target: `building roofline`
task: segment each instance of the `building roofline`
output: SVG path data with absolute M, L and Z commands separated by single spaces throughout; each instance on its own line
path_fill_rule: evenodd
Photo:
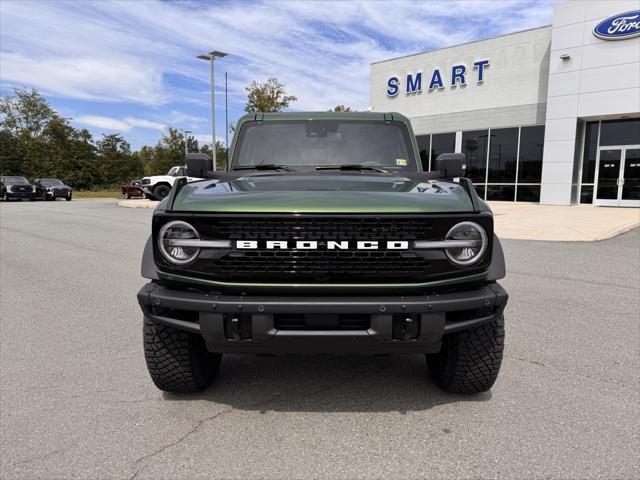
M 410 57 L 430 53 L 432 53 L 457 47 L 486 41 L 508 36 L 513 35 L 520 34 L 526 32 L 552 27 L 552 24 L 550 24 L 541 26 L 504 34 L 493 37 L 475 40 L 459 44 L 444 47 L 432 50 L 428 50 L 411 54 L 405 55 L 400 56 L 374 62 L 370 62 L 370 65 L 378 64 Z

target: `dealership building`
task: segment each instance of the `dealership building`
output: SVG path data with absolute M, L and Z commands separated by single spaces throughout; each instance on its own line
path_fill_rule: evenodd
M 640 207 L 640 0 L 576 0 L 556 4 L 551 25 L 446 48 L 373 63 L 371 67 L 370 103 L 375 111 L 397 111 L 410 118 L 416 134 L 424 169 L 430 168 L 438 154 L 452 151 L 466 153 L 469 175 L 480 195 L 489 200 L 515 201 L 562 205 L 581 204 Z

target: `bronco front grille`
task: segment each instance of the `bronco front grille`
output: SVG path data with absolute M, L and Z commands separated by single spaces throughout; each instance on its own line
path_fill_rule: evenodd
M 193 215 L 182 218 L 196 227 L 202 239 L 231 240 L 231 250 L 203 250 L 196 262 L 179 269 L 166 264 L 158 254 L 155 259 L 173 272 L 229 282 L 248 283 L 364 283 L 420 283 L 435 279 L 469 274 L 485 270 L 488 264 L 489 254 L 477 265 L 471 268 L 458 267 L 449 262 L 442 250 L 413 250 L 413 240 L 442 240 L 450 228 L 457 222 L 470 219 L 471 215 L 385 215 L 381 216 L 357 215 L 332 216 L 324 215 Z M 325 249 L 328 240 L 356 242 L 377 240 L 381 245 L 389 241 L 409 241 L 410 248 L 406 250 L 389 250 Z M 286 250 L 263 248 L 265 240 L 285 240 L 293 244 L 299 240 L 314 240 L 318 242 L 318 250 L 308 250 L 291 248 Z M 235 248 L 236 240 L 257 240 L 262 247 L 249 250 Z M 490 216 L 475 214 L 473 220 L 483 225 L 492 238 L 492 221 Z M 155 219 L 154 236 L 167 219 Z

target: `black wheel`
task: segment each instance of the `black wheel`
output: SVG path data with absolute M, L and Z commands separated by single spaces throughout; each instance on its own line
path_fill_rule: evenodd
M 127 200 L 131 198 L 130 194 L 127 192 L 126 191 L 123 195 L 124 199 L 128 199 Z
M 69 195 L 65 197 L 66 202 L 67 201 L 71 201 L 72 200 L 72 196 L 70 193 Z
M 178 393 L 191 393 L 203 390 L 211 384 L 218 370 L 222 355 L 208 352 L 201 336 L 176 329 L 169 326 L 157 323 L 150 319 L 145 318 L 143 328 L 145 356 L 148 370 L 155 385 L 161 390 Z
M 153 189 L 153 193 L 156 198 L 160 200 L 164 199 L 169 193 L 171 188 L 167 185 L 161 184 L 163 185 L 158 185 Z
M 47 196 L 46 191 L 43 191 L 41 195 L 41 199 L 42 201 L 46 201 L 47 200 Z
M 494 321 L 479 326 L 473 329 L 443 336 L 443 344 L 440 353 L 427 355 L 427 362 L 431 375 L 439 386 L 445 391 L 455 393 L 479 393 L 489 390 L 496 380 L 501 364 L 504 345 L 504 316 L 500 315 Z

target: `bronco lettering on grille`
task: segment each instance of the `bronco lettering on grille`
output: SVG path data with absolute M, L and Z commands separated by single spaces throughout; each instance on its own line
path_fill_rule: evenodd
M 354 248 L 358 250 L 375 250 L 379 249 L 396 250 L 407 250 L 409 247 L 409 241 L 387 241 L 381 242 L 372 240 L 351 242 L 347 241 L 337 241 L 331 240 L 324 242 L 320 242 L 313 240 L 303 240 L 292 242 L 284 240 L 270 240 L 263 242 L 259 242 L 255 240 L 236 240 L 236 249 L 257 249 L 262 248 L 270 250 L 275 249 L 282 249 L 315 250 L 321 248 L 329 250 L 346 250 Z

